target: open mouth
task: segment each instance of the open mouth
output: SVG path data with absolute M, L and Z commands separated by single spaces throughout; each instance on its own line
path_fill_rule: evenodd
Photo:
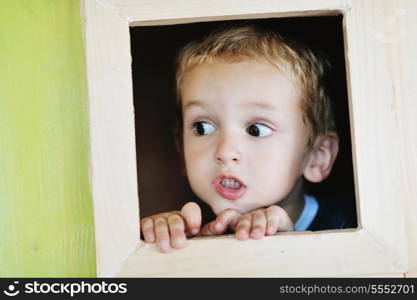
M 220 175 L 213 180 L 213 184 L 214 188 L 218 194 L 219 194 L 224 198 L 231 200 L 236 200 L 242 197 L 245 193 L 247 188 L 246 187 L 242 181 L 237 178 L 232 176 L 228 176 Z
M 224 188 L 237 189 L 241 188 L 242 184 L 241 186 L 240 182 L 234 179 L 229 179 L 225 178 L 220 181 L 220 186 L 221 184 Z

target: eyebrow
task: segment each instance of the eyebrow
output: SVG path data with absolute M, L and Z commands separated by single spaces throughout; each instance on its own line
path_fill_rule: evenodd
M 251 102 L 249 103 L 245 103 L 244 106 L 247 106 L 252 107 L 252 106 L 268 110 L 272 109 L 276 109 L 277 108 L 273 105 L 268 103 L 258 102 Z M 207 105 L 206 104 L 200 101 L 196 100 L 188 102 L 185 106 L 184 104 L 183 110 L 189 109 L 190 107 L 195 106 L 199 106 L 203 107 Z
M 273 110 L 278 108 L 273 105 L 268 103 L 260 102 L 251 102 L 247 103 L 243 106 L 253 107 L 262 108 L 260 109 L 269 110 Z
M 256 101 L 252 102 L 251 102 L 243 104 L 244 107 L 255 108 L 259 108 L 266 111 L 275 110 L 279 111 L 281 113 L 286 115 L 286 113 L 275 106 L 273 104 Z M 195 100 L 188 102 L 182 109 L 183 113 L 193 107 L 201 107 L 203 108 L 207 106 L 207 104 L 201 101 L 197 100 Z
M 183 112 L 184 112 L 191 107 L 196 106 L 203 107 L 207 106 L 202 102 L 197 100 L 194 100 L 189 102 L 182 108 Z
M 276 111 L 280 113 L 281 115 L 288 116 L 288 112 L 285 111 L 274 105 L 270 103 L 255 101 L 253 102 L 245 103 L 244 106 L 251 108 L 260 108 L 261 110 L 268 111 Z

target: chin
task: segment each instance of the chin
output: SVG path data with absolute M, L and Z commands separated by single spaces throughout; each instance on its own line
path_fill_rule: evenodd
M 209 204 L 212 210 L 215 214 L 216 216 L 220 214 L 222 212 L 226 210 L 231 208 L 232 209 L 237 209 L 232 206 L 233 205 L 228 205 L 221 203 L 217 203 L 212 205 Z
M 223 211 L 231 207 L 223 208 L 219 206 L 211 206 L 211 208 L 215 215 L 217 216 Z
M 237 211 L 242 214 L 244 214 L 250 211 L 251 210 L 247 210 L 247 211 L 239 207 L 237 207 L 231 203 L 218 203 L 211 205 L 209 204 L 212 210 L 215 214 L 216 216 L 220 214 L 222 212 L 228 209 L 233 209 Z

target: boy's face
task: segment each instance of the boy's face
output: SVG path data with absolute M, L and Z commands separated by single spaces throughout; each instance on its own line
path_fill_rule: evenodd
M 189 182 L 194 192 L 218 214 L 229 207 L 245 213 L 255 209 L 275 204 L 287 196 L 303 172 L 307 158 L 306 149 L 309 131 L 302 119 L 299 93 L 289 81 L 273 66 L 248 60 L 237 63 L 218 62 L 204 64 L 193 69 L 185 74 L 181 89 L 182 106 L 184 125 L 183 138 L 186 169 Z

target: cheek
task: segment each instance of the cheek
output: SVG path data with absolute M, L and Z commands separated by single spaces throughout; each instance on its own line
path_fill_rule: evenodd
M 301 175 L 302 155 L 289 141 L 285 143 L 277 143 L 263 147 L 263 151 L 255 151 L 251 161 L 251 167 L 256 175 L 256 177 L 262 180 L 262 181 L 271 185 L 286 184 L 293 181 L 297 177 Z
M 268 160 L 264 157 L 256 162 L 254 163 L 256 164 L 252 169 L 252 174 L 256 176 L 256 181 L 260 183 L 260 186 L 267 186 L 273 189 L 276 187 L 280 187 L 287 184 L 293 178 L 295 174 L 294 170 L 287 159 L 279 159 L 275 156 Z
M 184 137 L 183 150 L 184 148 L 184 157 L 186 165 L 194 164 L 199 162 L 201 155 L 201 147 L 198 146 L 198 143 L 196 143 L 195 139 L 188 137 Z
M 202 177 L 207 166 L 209 157 L 210 157 L 208 152 L 207 147 L 202 147 L 200 143 L 194 139 L 190 139 L 184 138 L 184 157 L 187 174 L 188 178 L 189 176 L 189 180 L 193 180 L 196 177 Z

